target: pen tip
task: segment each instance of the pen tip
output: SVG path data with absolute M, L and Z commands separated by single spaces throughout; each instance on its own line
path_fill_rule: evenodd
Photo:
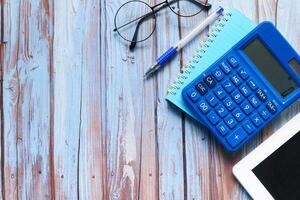
M 157 70 L 160 65 L 157 63 L 156 64 L 149 68 L 144 75 L 144 79 L 146 79 Z

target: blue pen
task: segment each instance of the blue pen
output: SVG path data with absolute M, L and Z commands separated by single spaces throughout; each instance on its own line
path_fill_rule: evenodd
M 169 48 L 163 55 L 158 58 L 156 64 L 149 68 L 145 74 L 144 77 L 145 78 L 149 77 L 150 75 L 162 67 L 174 57 L 177 53 L 181 49 L 201 32 L 210 24 L 214 21 L 222 14 L 224 10 L 222 7 L 218 7 L 215 12 L 210 15 L 200 24 L 190 33 L 188 35 L 178 42 L 178 44 L 174 47 Z

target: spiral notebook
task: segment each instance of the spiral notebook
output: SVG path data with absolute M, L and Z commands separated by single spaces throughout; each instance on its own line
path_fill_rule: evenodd
M 181 95 L 181 92 L 186 85 L 187 85 L 222 56 L 224 54 L 229 50 L 240 40 L 255 28 L 256 24 L 236 10 L 235 9 L 231 9 L 223 15 L 219 20 L 214 23 L 213 27 L 209 33 L 207 39 L 201 43 L 200 48 L 196 52 L 189 64 L 184 68 L 183 72 L 179 74 L 177 79 L 170 87 L 167 92 L 166 99 L 194 118 L 193 114 L 185 104 L 183 99 Z

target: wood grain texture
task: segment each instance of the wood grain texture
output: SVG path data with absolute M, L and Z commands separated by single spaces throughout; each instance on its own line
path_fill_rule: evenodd
M 177 76 L 180 70 L 180 57 L 176 57 L 173 61 L 160 71 L 157 75 L 157 87 L 155 88 L 157 92 L 156 104 L 157 126 L 157 136 L 159 167 L 159 199 L 184 199 L 184 176 L 183 145 L 182 131 L 183 127 L 180 112 L 165 101 L 166 91 L 170 84 Z M 167 50 L 171 46 L 177 43 L 180 37 L 180 33 L 178 27 L 178 19 L 176 15 L 167 9 L 163 14 L 160 15 L 157 25 L 156 43 L 157 51 L 150 63 L 157 57 Z M 168 37 L 168 41 L 164 39 Z M 168 162 L 164 161 L 168 160 Z
M 78 169 L 78 183 L 77 183 L 79 199 L 104 199 L 106 187 L 105 158 L 105 135 L 101 130 L 103 125 L 101 113 L 101 92 L 102 90 L 98 89 L 102 87 L 101 83 L 100 62 L 100 56 L 93 56 L 96 55 L 101 55 L 100 48 L 100 25 L 98 20 L 100 17 L 100 6 L 98 0 L 86 1 L 84 8 L 84 13 L 85 25 L 83 35 L 84 39 L 84 43 L 81 48 L 82 58 L 82 67 L 81 98 L 81 122 L 79 143 L 78 160 L 79 164 Z
M 142 78 L 143 71 L 140 62 L 149 62 L 150 57 L 140 51 L 136 54 L 133 54 L 128 51 L 128 46 L 123 43 L 112 30 L 114 26 L 113 21 L 115 12 L 124 1 L 104 1 L 104 9 L 103 14 L 105 21 L 101 27 L 105 31 L 101 41 L 103 41 L 105 48 L 103 53 L 101 53 L 101 58 L 105 60 L 105 64 L 101 66 L 105 75 L 105 86 L 101 92 L 105 97 L 105 118 L 104 118 L 107 149 L 107 164 L 106 168 L 108 173 L 107 180 L 107 195 L 112 199 L 137 199 L 139 194 L 141 147 L 141 131 L 143 128 L 143 107 L 147 105 L 142 103 L 144 98 L 143 96 L 144 90 Z M 153 99 L 151 96 L 149 99 Z
M 51 33 L 48 28 L 51 26 L 51 14 L 48 6 L 39 1 L 6 1 L 7 14 L 4 19 L 9 21 L 9 27 L 3 27 L 10 30 L 5 45 L 4 43 L 3 76 L 4 128 L 3 132 L 4 158 L 4 177 L 5 189 L 4 193 L 6 199 L 27 199 L 31 198 L 35 199 L 50 198 L 49 154 L 50 112 L 50 78 L 49 74 L 50 60 L 50 43 Z
M 231 168 L 234 164 L 300 111 L 300 101 L 295 103 L 263 130 L 261 135 L 250 142 L 239 152 L 232 154 L 226 153 L 208 130 L 165 101 L 166 90 L 199 46 L 199 41 L 205 39 L 208 30 L 204 31 L 198 38 L 193 41 L 169 64 L 154 77 L 145 81 L 142 76 L 158 55 L 174 44 L 209 14 L 204 12 L 192 18 L 179 18 L 167 8 L 157 16 L 156 30 L 151 38 L 139 44 L 134 52 L 128 51 L 128 44 L 112 31 L 114 27 L 114 15 L 118 8 L 127 0 L 30 0 L 0 0 L 0 78 L 1 82 L 0 95 L 0 120 L 1 124 L 0 173 L 0 199 L 165 199 L 224 200 L 251 199 L 232 176 Z M 245 1 L 223 0 L 211 0 L 214 9 L 221 4 L 224 8 L 234 7 L 257 23 L 266 20 L 272 21 L 299 53 L 300 49 L 300 5 L 298 0 L 251 0 Z M 148 0 L 147 4 L 154 5 L 162 1 Z
M 1 184 L 0 182 L 1 190 L 0 199 L 3 199 L 4 197 L 4 183 L 3 185 L 4 177 L 4 172 L 3 174 L 4 168 L 3 166 L 4 162 L 4 147 L 3 143 L 4 143 L 3 137 L 4 123 L 3 101 L 3 58 L 4 54 L 3 50 L 4 39 L 3 35 L 4 31 L 3 28 L 3 24 L 4 12 L 3 14 L 4 8 L 4 4 L 5 3 L 1 2 L 0 7 L 0 98 L 1 96 L 0 103 L 0 142 L 1 146 L 0 151 L 1 151 L 0 155 L 1 165 L 0 175 L 1 179 Z

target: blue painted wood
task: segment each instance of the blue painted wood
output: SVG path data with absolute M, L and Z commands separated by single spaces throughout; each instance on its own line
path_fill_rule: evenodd
M 49 70 L 50 66 L 51 44 L 52 33 L 49 27 L 53 24 L 49 15 L 49 6 L 39 1 L 27 2 L 29 1 L 1 1 L 5 3 L 5 12 L 4 19 L 6 22 L 2 24 L 2 32 L 5 36 L 5 42 L 2 47 L 3 55 L 2 65 L 3 67 L 3 97 L 2 148 L 4 157 L 2 159 L 3 174 L 2 178 L 4 199 L 29 199 L 50 198 L 51 191 L 50 186 L 49 143 L 50 133 L 50 77 Z
M 156 96 L 154 97 L 157 117 L 156 128 L 158 155 L 159 185 L 159 199 L 184 199 L 184 171 L 183 148 L 183 136 L 182 138 L 183 126 L 181 116 L 181 112 L 168 104 L 164 98 L 167 90 L 171 82 L 176 79 L 180 69 L 180 56 L 177 56 L 155 76 L 156 82 L 157 81 L 155 90 Z M 155 57 L 157 57 L 164 53 L 168 48 L 175 45 L 180 40 L 180 30 L 178 29 L 179 19 L 167 8 L 162 14 L 158 16 L 157 27 L 157 32 L 155 36 L 157 41 L 155 46 L 157 50 L 155 56 L 150 63 L 153 63 Z
M 248 195 L 234 179 L 231 172 L 232 166 L 293 116 L 300 111 L 299 101 L 293 105 L 276 120 L 264 130 L 262 135 L 250 143 L 238 154 L 226 154 L 206 129 L 167 103 L 164 99 L 169 84 L 175 80 L 181 68 L 188 62 L 200 40 L 205 38 L 205 33 L 191 43 L 167 66 L 152 78 L 145 81 L 142 76 L 157 57 L 186 34 L 208 14 L 203 13 L 193 18 L 180 19 L 167 9 L 157 16 L 157 30 L 149 40 L 138 45 L 134 52 L 128 51 L 128 44 L 122 40 L 112 31 L 115 11 L 127 0 L 93 0 L 89 1 L 71 0 L 64 1 L 54 0 L 2 0 L 0 5 L 1 9 L 1 49 L 0 54 L 2 86 L 0 92 L 2 98 L 0 117 L 1 143 L 0 199 L 198 199 L 249 199 Z M 213 9 L 219 5 L 226 7 L 234 7 L 256 22 L 267 19 L 273 21 L 296 49 L 300 51 L 299 35 L 300 21 L 298 0 L 284 1 L 266 0 L 254 1 L 211 0 Z M 158 2 L 148 0 L 149 4 L 153 5 Z

